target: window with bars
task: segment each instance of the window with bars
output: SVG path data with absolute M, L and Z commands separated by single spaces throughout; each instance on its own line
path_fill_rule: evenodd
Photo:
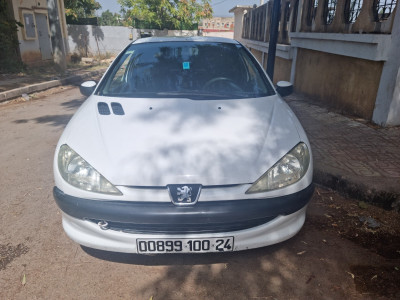
M 360 13 L 362 5 L 363 5 L 363 0 L 346 0 L 345 4 L 345 8 L 344 12 L 345 22 L 348 24 L 354 23 Z
M 381 22 L 388 19 L 392 13 L 396 6 L 397 0 L 375 0 L 373 10 L 376 23 L 377 22 Z
M 328 25 L 332 23 L 335 16 L 337 3 L 337 0 L 329 0 L 325 1 L 324 13 L 323 15 L 325 24 Z

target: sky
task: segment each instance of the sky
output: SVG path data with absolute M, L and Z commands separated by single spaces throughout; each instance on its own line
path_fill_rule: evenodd
M 233 14 L 229 14 L 229 10 L 237 5 L 251 5 L 255 4 L 259 5 L 261 0 L 212 0 L 211 2 L 214 12 L 214 17 L 221 16 L 219 17 L 229 16 L 233 16 Z M 112 12 L 120 12 L 120 6 L 116 0 L 96 0 L 101 4 L 102 8 L 99 12 L 101 14 L 102 11 L 109 10 Z

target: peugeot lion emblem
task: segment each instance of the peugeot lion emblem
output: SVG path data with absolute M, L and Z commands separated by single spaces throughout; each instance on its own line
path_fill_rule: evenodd
M 172 203 L 176 205 L 194 205 L 197 201 L 200 194 L 201 189 L 201 185 L 199 184 L 169 184 L 171 185 L 167 185 L 167 186 L 170 196 Z
M 191 199 L 192 193 L 192 188 L 187 186 L 183 186 L 182 188 L 177 188 L 177 193 L 178 199 L 177 197 L 178 202 L 182 202 L 182 201 L 190 203 L 191 201 L 192 203 L 192 197 Z

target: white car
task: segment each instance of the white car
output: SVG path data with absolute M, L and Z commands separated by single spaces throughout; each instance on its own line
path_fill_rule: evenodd
M 146 38 L 135 41 L 119 54 L 98 84 L 92 81 L 81 84 L 81 92 L 89 96 L 70 121 L 59 140 L 54 159 L 54 197 L 61 210 L 64 230 L 71 239 L 84 246 L 110 251 L 147 254 L 162 253 L 195 253 L 237 251 L 270 245 L 289 239 L 300 230 L 305 220 L 306 208 L 313 192 L 312 175 L 313 171 L 312 156 L 308 139 L 297 118 L 278 94 L 260 65 L 246 48 L 232 39 L 192 37 L 188 38 Z M 278 92 L 282 95 L 290 93 L 293 86 L 284 82 L 278 85 Z

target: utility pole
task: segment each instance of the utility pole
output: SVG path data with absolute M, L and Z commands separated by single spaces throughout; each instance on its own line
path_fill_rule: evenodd
M 272 11 L 271 21 L 271 25 L 268 54 L 267 65 L 267 73 L 271 80 L 273 80 L 274 70 L 274 66 L 276 54 L 276 49 L 278 37 L 279 21 L 279 14 L 281 7 L 281 0 L 274 0 Z

